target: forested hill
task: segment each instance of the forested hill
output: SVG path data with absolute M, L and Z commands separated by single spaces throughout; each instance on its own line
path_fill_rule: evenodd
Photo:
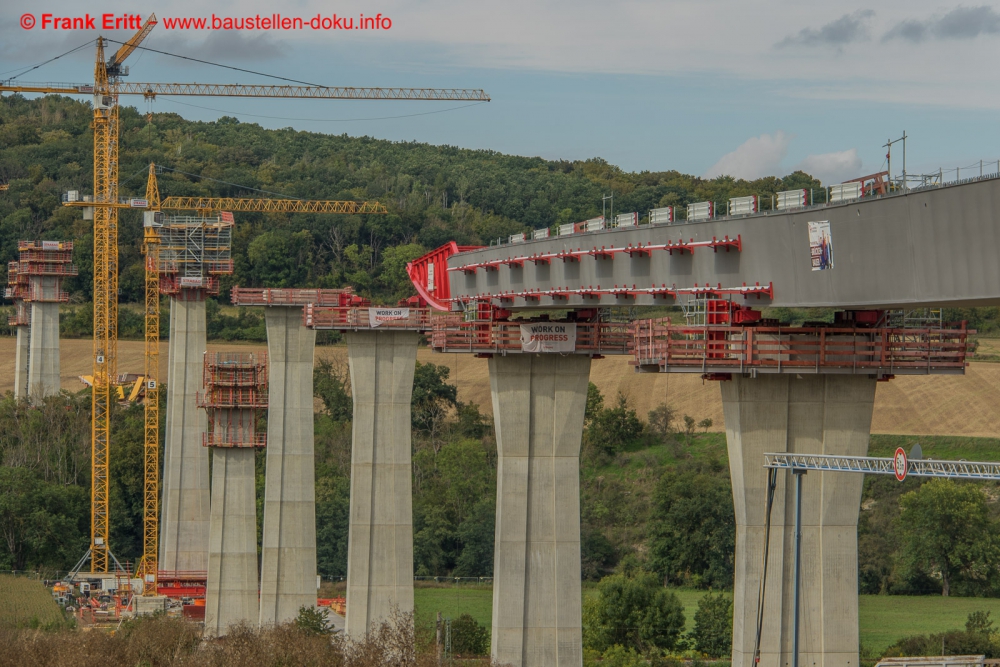
M 650 208 L 750 194 L 766 195 L 795 187 L 822 187 L 805 173 L 750 182 L 724 177 L 710 181 L 672 171 L 628 173 L 598 158 L 583 161 L 554 161 L 442 146 L 263 128 L 228 117 L 209 123 L 188 121 L 173 113 L 154 113 L 150 119 L 129 106 L 121 108 L 120 195 L 144 195 L 146 167 L 151 161 L 177 171 L 165 171 L 160 179 L 161 195 L 254 196 L 248 187 L 310 199 L 377 199 L 387 205 L 390 215 L 356 216 L 281 214 L 238 214 L 234 242 L 235 274 L 222 285 L 339 287 L 348 284 L 377 298 L 388 300 L 411 294 L 404 270 L 405 262 L 446 241 L 482 243 L 520 231 L 587 219 L 601 213 L 601 195 L 614 193 L 615 210 L 647 212 Z M 9 182 L 9 190 L 0 194 L 0 268 L 15 258 L 18 239 L 73 239 L 80 275 L 69 283 L 72 301 L 90 301 L 92 231 L 79 210 L 60 207 L 60 196 L 67 189 L 92 193 L 92 137 L 90 105 L 60 96 L 29 100 L 17 95 L 0 98 L 0 182 Z M 120 228 L 121 300 L 140 302 L 143 288 L 140 254 L 141 220 L 138 212 L 123 211 Z

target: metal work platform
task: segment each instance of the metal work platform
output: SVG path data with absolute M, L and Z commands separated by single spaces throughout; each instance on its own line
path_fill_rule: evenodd
M 202 290 L 208 294 L 219 294 L 219 276 L 233 274 L 233 263 L 231 252 L 232 231 L 234 224 L 232 213 L 223 211 L 216 217 L 207 217 L 183 215 L 164 216 L 157 230 L 160 241 L 158 259 L 161 292 L 175 296 L 183 290 Z
M 231 300 L 234 305 L 251 306 L 304 306 L 308 305 L 329 306 L 345 306 L 354 305 L 363 300 L 354 294 L 352 288 L 334 289 L 295 289 L 273 288 L 244 288 L 236 286 L 231 289 Z
M 359 307 L 331 307 L 309 304 L 304 308 L 303 317 L 304 326 L 319 330 L 357 331 L 362 330 L 399 330 L 424 332 L 432 330 L 434 326 L 432 319 L 446 321 L 453 325 L 459 322 L 458 317 L 445 315 L 433 317 L 431 308 L 390 307 L 369 306 Z
M 203 435 L 203 447 L 265 447 L 267 433 L 256 432 L 256 423 L 264 414 L 268 406 L 268 370 L 266 353 L 224 352 L 206 352 L 204 359 L 204 379 L 205 393 L 196 395 L 196 404 L 208 412 L 208 430 Z
M 631 337 L 628 324 L 623 322 L 520 321 L 490 320 L 455 321 L 444 318 L 435 318 L 430 347 L 439 352 L 464 352 L 482 355 L 536 353 L 579 354 L 594 356 L 630 354 Z
M 795 327 L 781 326 L 675 325 L 668 319 L 635 321 L 631 326 L 633 361 L 639 372 L 667 372 L 698 373 L 711 375 L 773 373 L 817 374 L 860 374 L 887 377 L 896 375 L 965 374 L 971 331 L 964 324 L 933 328 L 845 327 L 831 326 Z

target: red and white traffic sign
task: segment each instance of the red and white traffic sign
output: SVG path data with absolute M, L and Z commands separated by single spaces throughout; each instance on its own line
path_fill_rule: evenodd
M 907 455 L 902 447 L 898 447 L 895 452 L 893 460 L 893 467 L 895 476 L 899 482 L 905 481 L 908 469 Z

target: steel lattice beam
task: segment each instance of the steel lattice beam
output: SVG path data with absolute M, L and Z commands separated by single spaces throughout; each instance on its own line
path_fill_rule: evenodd
M 791 453 L 766 453 L 764 468 L 823 471 L 824 472 L 851 472 L 871 474 L 894 475 L 895 471 L 892 458 L 797 454 Z M 941 461 L 929 459 L 908 460 L 907 467 L 907 476 L 979 480 L 1000 480 L 1000 462 Z

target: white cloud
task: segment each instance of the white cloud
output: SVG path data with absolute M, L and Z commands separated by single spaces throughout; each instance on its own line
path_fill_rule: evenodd
M 817 178 L 824 184 L 840 183 L 849 178 L 862 176 L 862 161 L 855 147 L 844 151 L 810 155 L 803 159 L 794 169 L 806 172 Z
M 735 178 L 751 180 L 765 176 L 777 175 L 781 170 L 781 163 L 787 154 L 789 144 L 792 137 L 779 130 L 772 135 L 766 134 L 749 139 L 733 151 L 723 156 L 704 173 L 703 178 L 712 178 L 726 174 Z

